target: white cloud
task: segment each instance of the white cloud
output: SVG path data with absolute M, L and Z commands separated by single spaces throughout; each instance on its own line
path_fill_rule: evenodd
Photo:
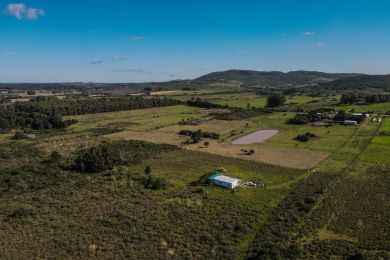
M 308 31 L 301 34 L 304 36 L 312 36 L 316 34 L 316 32 L 314 31 Z
M 30 8 L 28 10 L 27 8 L 27 12 L 26 15 L 27 19 L 31 20 L 35 20 L 38 19 L 39 16 L 44 16 L 45 14 L 44 10 L 40 9 Z
M 144 36 L 140 35 L 136 35 L 128 37 L 128 40 L 131 41 L 139 41 L 144 39 Z
M 126 60 L 126 58 L 121 56 L 113 56 L 112 59 L 114 61 L 121 61 Z
M 37 20 L 40 16 L 44 16 L 45 14 L 44 10 L 35 8 L 30 8 L 25 5 L 26 4 L 20 3 L 11 3 L 5 8 L 4 13 L 13 16 L 19 20 L 25 19 L 30 20 Z

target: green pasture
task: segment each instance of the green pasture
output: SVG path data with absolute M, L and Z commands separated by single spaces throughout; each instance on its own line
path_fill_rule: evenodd
M 244 132 L 244 134 L 255 131 L 264 129 L 264 130 L 268 129 L 279 130 L 279 134 L 266 141 L 265 143 L 257 144 L 253 144 L 257 146 L 274 147 L 298 149 L 307 149 L 331 152 L 335 151 L 354 131 L 359 126 L 345 126 L 337 125 L 330 127 L 313 127 L 309 125 L 296 125 L 286 124 L 287 120 L 295 116 L 296 113 L 288 112 L 286 113 L 280 112 L 278 113 L 267 114 L 259 117 L 251 118 L 252 123 L 247 127 L 245 127 L 236 131 L 237 133 Z M 293 139 L 299 135 L 307 133 L 308 132 L 312 133 L 319 137 L 307 142 L 300 142 Z
M 74 119 L 78 120 L 78 123 L 68 128 L 77 131 L 86 131 L 92 128 L 109 126 L 109 125 L 121 127 L 127 130 L 140 131 L 146 131 L 175 124 L 184 119 L 198 119 L 207 115 L 207 111 L 203 109 L 181 105 L 175 106 L 156 108 L 135 110 L 105 113 L 86 115 L 65 117 L 65 119 Z
M 349 111 L 353 110 L 356 112 L 362 112 L 362 113 L 366 112 L 381 113 L 381 114 L 390 111 L 390 103 L 374 103 L 376 104 L 360 105 L 339 105 L 333 106 L 338 110 L 342 110 Z
M 371 143 L 367 148 L 367 152 L 363 153 L 362 160 L 368 162 L 377 163 L 385 165 L 390 165 L 390 136 L 385 134 L 389 134 L 390 130 L 390 119 L 388 116 L 384 121 L 377 134 L 373 139 Z M 371 122 L 369 123 L 374 125 L 379 123 Z

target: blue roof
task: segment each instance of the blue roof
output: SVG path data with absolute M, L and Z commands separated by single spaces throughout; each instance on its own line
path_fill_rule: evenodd
M 219 172 L 214 172 L 216 173 L 208 178 L 211 180 L 213 180 L 217 177 L 221 175 L 221 173 Z

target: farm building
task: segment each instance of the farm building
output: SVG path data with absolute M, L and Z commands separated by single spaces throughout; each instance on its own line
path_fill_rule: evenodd
M 232 178 L 221 174 L 221 173 L 218 172 L 209 178 L 213 183 L 215 185 L 226 188 L 233 189 L 239 185 L 241 181 L 238 179 Z
M 346 120 L 342 123 L 345 125 L 357 125 L 358 124 L 357 121 L 353 120 Z

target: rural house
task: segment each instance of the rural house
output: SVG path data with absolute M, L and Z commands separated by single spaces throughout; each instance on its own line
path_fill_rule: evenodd
M 213 183 L 215 185 L 226 188 L 233 189 L 239 185 L 241 181 L 238 179 L 232 178 L 221 174 L 221 173 L 218 172 L 209 178 Z

